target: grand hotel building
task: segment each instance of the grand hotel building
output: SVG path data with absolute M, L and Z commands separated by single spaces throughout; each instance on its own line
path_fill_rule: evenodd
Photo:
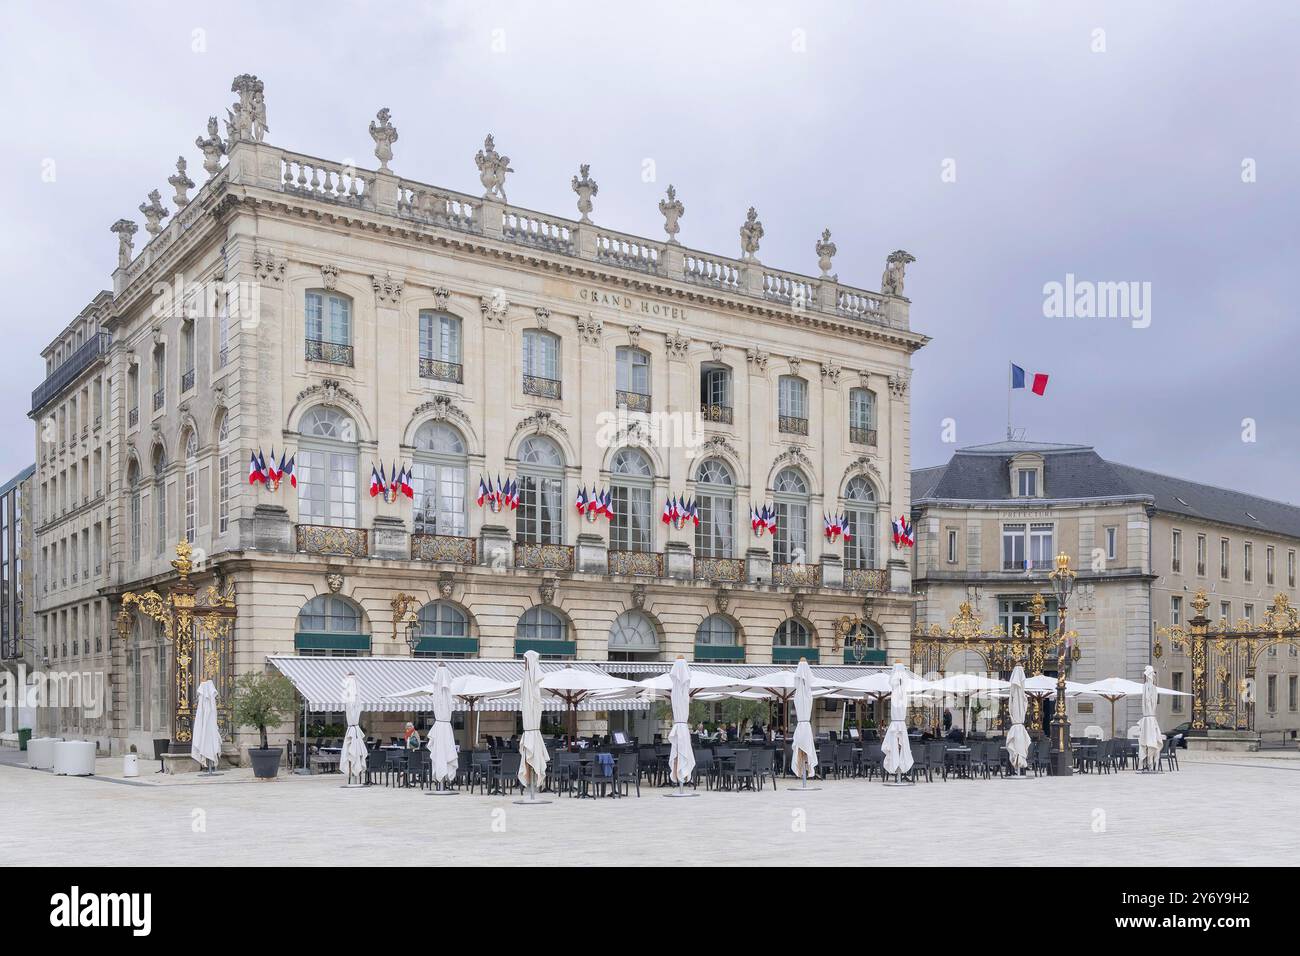
M 261 82 L 241 76 L 227 142 L 209 125 L 201 187 L 178 169 L 170 219 L 156 194 L 142 204 L 148 241 L 137 251 L 132 221 L 115 223 L 120 259 L 111 284 L 49 351 L 49 379 L 37 392 L 37 637 L 53 669 L 103 668 L 111 700 L 102 719 L 54 711 L 45 730 L 87 736 L 114 750 L 171 733 L 176 660 L 155 623 L 132 611 L 123 641 L 115 626 L 122 594 L 171 585 L 177 540 L 193 543 L 198 586 L 234 586 L 238 613 L 218 679 L 266 667 L 268 654 L 395 655 L 426 654 L 504 659 L 534 647 L 549 658 L 742 662 L 838 661 L 906 658 L 912 621 L 911 568 L 889 539 L 890 517 L 909 511 L 909 357 L 928 340 L 910 328 L 901 252 L 890 256 L 882 293 L 844 286 L 830 271 L 835 250 L 826 234 L 815 245 L 819 277 L 772 269 L 757 258 L 763 227 L 752 210 L 741 229 L 740 259 L 693 251 L 676 241 L 684 208 L 671 190 L 663 203 L 666 239 L 630 236 L 592 223 L 590 176 L 573 177 L 581 219 L 543 215 L 505 202 L 507 163 L 489 140 L 476 158 L 483 196 L 408 181 L 388 168 L 396 133 L 385 110 L 370 127 L 380 168 L 364 171 L 265 143 Z M 248 483 L 250 454 L 296 454 L 297 489 Z M 370 496 L 371 466 L 410 465 L 415 498 Z M 474 502 L 479 476 L 518 480 L 519 509 L 495 512 Z M 616 517 L 589 521 L 573 509 L 578 488 L 609 489 Z M 659 514 L 672 495 L 697 501 L 701 524 L 665 525 Z M 779 515 L 776 536 L 754 534 L 748 509 L 769 503 Z M 831 543 L 822 534 L 823 514 L 846 513 L 856 536 Z M 855 659 L 835 625 L 845 615 L 861 621 Z

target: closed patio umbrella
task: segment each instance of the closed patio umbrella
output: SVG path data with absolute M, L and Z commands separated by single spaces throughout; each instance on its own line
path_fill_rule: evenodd
M 368 750 L 359 723 L 361 711 L 360 693 L 355 676 L 350 671 L 342 680 L 342 698 L 344 702 L 347 727 L 340 754 L 339 769 L 346 779 L 345 787 L 360 787 L 367 766 Z M 353 780 L 354 774 L 358 782 L 354 785 Z
M 204 680 L 197 690 L 198 703 L 194 720 L 191 750 L 191 756 L 204 767 L 203 775 L 217 775 L 214 769 L 221 753 L 221 738 L 217 720 L 216 706 L 217 694 L 214 684 L 209 680 Z
M 1138 741 L 1141 766 L 1145 769 L 1159 769 L 1160 752 L 1165 741 L 1157 720 L 1156 713 L 1158 690 L 1155 684 L 1155 670 L 1150 664 L 1144 668 L 1145 681 L 1143 686 L 1142 701 L 1143 714 L 1138 727 Z
M 1022 771 L 1028 766 L 1029 736 L 1024 726 L 1027 710 L 1027 698 L 1024 685 L 1025 677 L 1023 667 L 1017 665 L 1011 673 L 1009 706 L 1011 725 L 1006 737 L 1006 743 L 1009 761 L 1013 770 Z
M 913 762 L 906 724 L 908 700 L 905 689 L 906 673 L 903 663 L 896 663 L 891 675 L 890 716 L 890 723 L 882 745 L 883 755 L 883 768 L 886 775 L 894 774 L 897 782 L 899 775 L 910 772 Z
M 802 781 L 800 790 L 810 789 L 807 785 L 808 776 L 815 771 L 818 764 L 814 736 L 811 725 L 814 678 L 806 658 L 801 658 L 794 675 L 794 700 L 797 722 L 792 744 L 791 765 L 794 772 Z
M 542 712 L 541 679 L 538 653 L 532 649 L 524 654 L 524 673 L 520 689 L 520 698 L 523 726 L 523 732 L 520 742 L 520 762 L 518 777 L 528 793 L 526 799 L 517 803 L 531 804 L 551 802 L 537 799 L 536 792 L 539 782 L 544 781 L 549 758 L 540 730 L 540 723 Z
M 690 670 L 683 656 L 678 656 L 670 672 L 672 685 L 671 696 L 672 725 L 669 735 L 670 746 L 669 765 L 670 777 L 678 786 L 673 796 L 688 796 L 684 789 L 685 782 L 690 779 L 695 767 L 690 731 L 688 724 L 690 699 Z
M 453 707 L 450 672 L 444 665 L 439 665 L 434 684 L 436 691 L 433 696 L 434 722 L 429 735 L 427 746 L 431 756 L 431 775 L 436 787 L 431 793 L 446 795 L 455 793 L 447 784 L 456 777 L 458 760 L 453 728 L 451 724 Z

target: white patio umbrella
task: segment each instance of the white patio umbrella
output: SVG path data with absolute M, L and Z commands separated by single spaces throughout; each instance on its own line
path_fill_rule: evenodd
M 577 705 L 590 699 L 627 699 L 640 694 L 645 690 L 640 684 L 612 676 L 602 671 L 579 670 L 568 666 L 545 674 L 538 684 L 543 695 L 563 701 L 570 710 L 570 740 L 576 727 Z
M 702 695 L 702 699 L 709 697 L 717 699 L 727 696 L 725 692 L 736 686 L 735 679 L 720 676 L 695 669 L 689 669 L 689 682 L 688 693 L 692 699 Z M 637 682 L 649 697 L 670 697 L 674 686 L 673 667 L 670 671 Z
M 1086 696 L 1095 696 L 1109 701 L 1111 716 L 1111 736 L 1115 736 L 1115 705 L 1118 700 L 1133 696 L 1141 696 L 1144 692 L 1144 684 L 1118 677 L 1111 677 L 1084 685 L 1080 693 Z
M 197 690 L 198 703 L 192 733 L 191 756 L 204 768 L 203 773 L 207 775 L 216 775 L 214 768 L 220 756 L 221 748 L 221 738 L 217 720 L 216 706 L 217 694 L 214 684 L 209 680 L 204 680 Z
M 1023 771 L 1028 765 L 1028 756 L 1030 740 L 1024 725 L 1027 711 L 1027 698 L 1024 685 L 1025 679 L 1023 667 L 1017 665 L 1011 673 L 1009 706 L 1011 725 L 1006 737 L 1009 763 L 1014 770 Z
M 898 775 L 910 772 L 913 762 L 906 726 L 907 708 L 907 695 L 904 689 L 906 673 L 903 663 L 896 663 L 891 674 L 890 723 L 882 745 L 883 755 L 883 768 L 886 774 L 895 774 L 897 783 Z
M 874 704 L 891 695 L 892 671 L 882 671 L 857 678 L 839 685 L 835 697 L 840 695 L 870 699 Z M 931 683 L 909 672 L 904 669 L 903 692 L 909 696 L 928 691 L 933 687 Z
M 789 705 L 794 699 L 797 686 L 796 671 L 780 670 L 735 681 L 733 692 L 729 692 L 727 696 L 745 699 L 751 699 L 749 692 L 758 692 L 761 696 L 753 699 L 767 699 L 775 701 L 784 707 Z M 812 676 L 809 668 L 809 686 L 813 697 L 817 698 L 831 694 L 837 689 L 837 685 L 832 682 Z
M 676 797 L 687 796 L 684 787 L 685 782 L 690 779 L 695 767 L 690 731 L 688 724 L 690 700 L 691 672 L 683 656 L 678 656 L 670 672 L 672 686 L 671 695 L 672 725 L 669 735 L 670 746 L 669 765 L 670 778 L 677 784 Z
M 1144 668 L 1144 681 L 1142 699 L 1143 715 L 1138 726 L 1138 741 L 1141 764 L 1144 769 L 1159 769 L 1159 755 L 1165 741 L 1156 716 L 1158 689 L 1155 684 L 1155 670 L 1150 664 Z
M 479 738 L 476 706 L 484 700 L 505 697 L 517 693 L 520 688 L 520 681 L 503 682 L 470 673 L 456 676 L 451 681 L 451 693 L 454 700 L 464 703 L 473 727 L 472 746 L 476 746 Z M 437 688 L 433 683 L 401 691 L 395 694 L 385 695 L 385 699 L 398 699 L 412 697 L 432 696 L 437 692 Z
M 341 747 L 339 769 L 346 779 L 345 787 L 359 787 L 367 766 L 368 751 L 363 734 L 359 726 L 361 707 L 359 689 L 355 676 L 350 671 L 342 680 L 342 698 L 344 702 L 347 728 Z M 355 775 L 359 783 L 353 784 L 353 775 Z
M 431 773 L 436 788 L 430 792 L 447 795 L 455 793 L 447 785 L 457 774 L 458 760 L 453 728 L 451 724 L 453 707 L 450 672 L 444 665 L 439 665 L 434 684 L 436 691 L 433 696 L 434 722 L 428 738 L 427 747 L 431 756 Z
M 523 726 L 523 732 L 520 742 L 520 762 L 518 777 L 527 790 L 526 800 L 516 802 L 530 804 L 551 802 L 537 800 L 536 793 L 538 783 L 544 779 L 549 758 L 540 730 L 542 707 L 541 678 L 538 653 L 530 649 L 524 656 L 524 673 L 520 689 L 520 698 Z
M 941 696 L 961 697 L 964 701 L 972 697 L 992 697 L 1009 691 L 1011 684 L 1006 681 L 977 674 L 958 673 L 950 675 L 939 681 L 932 682 L 926 692 Z M 965 727 L 967 708 L 963 706 L 963 726 Z
M 800 790 L 808 790 L 807 781 L 809 775 L 814 772 L 818 764 L 811 722 L 814 678 L 807 660 L 801 657 L 794 675 L 794 700 L 797 724 L 792 743 L 791 764 L 793 771 L 801 780 Z

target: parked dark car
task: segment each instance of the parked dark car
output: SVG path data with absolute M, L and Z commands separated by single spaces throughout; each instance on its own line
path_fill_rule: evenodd
M 1186 721 L 1164 732 L 1166 739 L 1173 737 L 1177 737 L 1177 747 L 1187 749 L 1186 736 L 1191 727 L 1191 721 Z

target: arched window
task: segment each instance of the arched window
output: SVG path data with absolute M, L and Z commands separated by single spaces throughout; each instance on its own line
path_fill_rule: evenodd
M 297 458 L 296 471 L 298 478 L 299 518 L 302 523 L 338 527 L 356 527 L 358 511 L 358 455 L 355 424 L 351 418 L 337 409 L 319 406 L 308 411 L 301 420 L 299 430 L 301 437 Z
M 419 340 L 420 376 L 427 379 L 459 383 L 463 381 L 461 319 L 446 313 L 423 309 L 419 314 Z
M 705 558 L 732 558 L 735 545 L 734 520 L 735 496 L 735 481 L 730 469 L 722 460 L 714 458 L 701 462 L 696 471 L 695 478 L 696 484 L 695 497 L 699 507 L 700 524 L 696 527 L 695 536 L 696 555 Z
M 652 468 L 649 458 L 642 452 L 633 448 L 622 448 L 615 454 L 611 464 L 611 493 L 614 515 L 610 525 L 610 549 L 615 550 L 647 552 L 653 550 Z
M 736 649 L 739 645 L 739 637 L 734 623 L 728 618 L 720 614 L 714 614 L 705 618 L 697 627 L 694 656 L 696 661 L 735 661 L 739 658 Z
M 700 389 L 701 413 L 705 421 L 731 424 L 733 420 L 732 371 L 729 366 L 714 362 L 707 362 L 702 365 L 700 375 Z
M 774 503 L 777 514 L 777 527 L 774 537 L 773 561 L 782 564 L 802 564 L 807 562 L 809 491 L 807 481 L 799 470 L 792 468 L 785 468 L 778 473 L 774 482 Z
M 359 607 L 348 599 L 331 594 L 314 597 L 304 605 L 298 616 L 295 638 L 295 645 L 299 653 L 305 656 L 357 656 L 370 651 L 370 637 L 363 630 L 363 616 Z
M 881 651 L 883 647 L 878 634 L 874 626 L 867 622 L 854 624 L 845 636 L 845 648 L 855 658 L 859 651 L 874 652 Z M 864 656 L 863 660 L 869 659 Z
M 168 532 L 167 526 L 166 489 L 165 473 L 166 469 L 166 455 L 162 446 L 156 446 L 154 454 L 153 468 L 154 474 L 154 487 L 153 491 L 154 499 L 155 545 L 157 554 L 162 555 L 166 553 Z
M 656 630 L 652 621 L 643 612 L 632 610 L 620 614 L 611 625 L 608 640 L 609 660 L 641 660 L 658 658 L 659 644 Z
M 466 491 L 467 458 L 464 440 L 457 430 L 443 422 L 429 421 L 418 427 L 414 438 L 415 456 L 413 463 L 414 505 L 414 528 L 417 533 L 462 536 L 467 536 Z
M 806 381 L 799 377 L 787 375 L 779 378 L 779 432 L 803 435 L 808 435 L 808 389 Z
M 196 539 L 197 531 L 197 481 L 198 459 L 198 437 L 191 429 L 187 434 L 185 446 L 184 499 L 184 528 L 185 540 L 192 545 Z
M 851 538 L 845 541 L 844 550 L 845 568 L 868 569 L 877 567 L 877 519 L 876 515 L 877 503 L 873 487 L 865 477 L 858 475 L 849 480 L 844 493 L 845 513 Z
M 140 468 L 137 460 L 133 456 L 128 468 L 127 481 L 130 497 L 130 508 L 129 519 L 130 523 L 129 536 L 131 561 L 136 562 L 140 561 L 142 549 L 142 497 Z
M 353 367 L 354 361 L 352 318 L 352 302 L 347 296 L 322 290 L 311 290 L 305 294 L 305 319 L 306 359 L 312 361 Z
M 873 446 L 877 444 L 876 399 L 875 393 L 865 388 L 855 388 L 850 391 L 849 419 L 850 441 L 854 443 Z
M 642 349 L 626 346 L 616 348 L 616 406 L 624 406 L 633 411 L 647 412 L 651 411 L 650 390 L 650 355 Z
M 802 622 L 793 618 L 784 621 L 777 629 L 774 636 L 774 647 L 809 648 L 811 644 L 811 638 L 807 626 Z
M 519 449 L 519 488 L 520 502 L 516 514 L 516 536 L 521 543 L 541 543 L 558 544 L 563 542 L 564 462 L 563 455 L 553 441 L 541 436 L 530 436 L 524 440 Z
M 431 656 L 457 658 L 472 657 L 477 650 L 476 642 L 469 641 L 469 622 L 464 612 L 450 603 L 438 601 L 426 605 L 419 610 L 417 636 L 421 639 L 414 653 L 416 657 Z
M 547 607 L 535 606 L 524 612 L 518 620 L 516 632 L 516 652 L 519 657 L 529 649 L 537 649 L 541 658 L 553 660 L 573 657 L 570 653 L 554 653 L 560 643 L 566 642 L 568 633 L 566 621 L 553 610 Z
M 553 334 L 536 328 L 523 331 L 523 390 L 525 394 L 555 399 L 561 398 L 560 375 L 560 339 Z

